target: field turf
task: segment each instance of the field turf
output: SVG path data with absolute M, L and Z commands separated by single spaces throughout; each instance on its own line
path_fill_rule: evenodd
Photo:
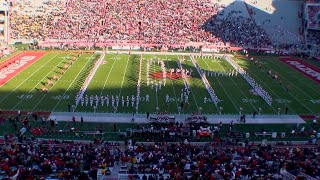
M 234 58 L 236 62 L 248 72 L 273 98 L 273 105 L 269 106 L 259 97 L 250 92 L 251 87 L 247 83 L 240 75 L 235 77 L 221 76 L 207 76 L 209 82 L 221 101 L 217 107 L 211 102 L 204 103 L 204 97 L 210 98 L 200 77 L 187 55 L 182 62 L 183 68 L 192 70 L 192 77 L 187 79 L 190 85 L 189 105 L 184 105 L 181 113 L 189 113 L 196 112 L 200 107 L 205 114 L 217 114 L 219 107 L 223 107 L 222 114 L 238 114 L 240 107 L 244 108 L 243 112 L 249 114 L 261 108 L 263 114 L 276 114 L 280 107 L 282 114 L 287 106 L 290 114 L 319 114 L 320 106 L 320 85 L 274 57 L 263 58 L 259 59 L 264 65 L 262 69 L 243 58 Z M 83 54 L 70 66 L 68 57 L 77 56 L 74 52 L 57 51 L 49 52 L 37 61 L 0 87 L 0 110 L 46 111 L 67 111 L 67 105 L 75 105 L 75 97 L 100 55 L 94 54 Z M 139 70 L 140 55 L 106 54 L 104 63 L 100 65 L 86 91 L 85 95 L 119 96 L 120 100 L 117 112 L 126 113 L 136 112 L 135 106 L 131 107 L 131 95 L 136 96 Z M 147 61 L 153 58 L 159 58 L 163 60 L 167 71 L 171 68 L 178 68 L 177 60 L 180 56 L 174 55 L 142 55 L 143 60 L 141 72 L 141 96 L 138 113 L 155 112 L 158 106 L 160 112 L 178 113 L 178 108 L 181 102 L 180 97 L 184 85 L 183 78 L 173 79 L 167 77 L 166 84 L 157 92 L 146 84 L 146 77 Z M 233 68 L 223 59 L 195 58 L 199 65 L 205 71 L 227 71 Z M 150 66 L 150 77 L 155 73 L 161 74 L 161 68 L 157 61 Z M 270 68 L 279 75 L 282 85 L 266 74 Z M 89 106 L 83 106 L 79 103 L 75 110 L 82 112 L 92 112 L 93 108 Z M 102 107 L 99 102 L 96 112 L 112 112 L 112 105 Z M 130 105 L 122 108 L 121 101 L 122 95 L 125 99 L 130 96 Z M 45 83 L 55 75 L 60 77 L 54 83 L 52 87 Z M 59 72 L 66 63 L 69 67 L 62 76 Z M 40 89 L 45 86 L 49 91 L 46 95 Z M 165 98 L 168 93 L 171 102 L 165 104 Z M 151 102 L 146 102 L 145 97 L 148 93 Z M 158 81 L 162 79 L 155 79 L 151 81 Z

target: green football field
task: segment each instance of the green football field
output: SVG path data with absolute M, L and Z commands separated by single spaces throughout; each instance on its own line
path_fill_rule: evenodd
M 188 113 L 197 112 L 200 108 L 204 114 L 217 114 L 219 108 L 223 107 L 222 114 L 239 114 L 239 109 L 243 107 L 243 113 L 251 114 L 261 108 L 263 114 L 276 114 L 280 107 L 282 114 L 287 106 L 289 114 L 307 114 L 318 115 L 320 108 L 320 85 L 274 57 L 264 57 L 259 59 L 263 65 L 262 69 L 242 57 L 233 59 L 243 68 L 270 94 L 273 99 L 272 107 L 268 105 L 262 98 L 250 92 L 251 88 L 247 82 L 239 75 L 235 76 L 207 76 L 208 81 L 221 101 L 219 102 L 217 107 L 210 101 L 204 102 L 205 97 L 209 99 L 209 95 L 189 56 L 185 56 L 181 67 L 192 71 L 192 76 L 187 78 L 190 88 L 190 93 L 188 97 L 188 103 L 183 106 L 180 113 Z M 75 98 L 93 68 L 101 55 L 97 54 L 83 54 L 71 65 L 68 59 L 78 55 L 73 52 L 57 51 L 48 53 L 18 74 L 5 84 L 0 87 L 0 110 L 7 110 L 62 112 L 68 110 L 68 105 L 75 105 Z M 111 96 L 120 98 L 116 113 L 129 113 L 136 112 L 136 105 L 131 105 L 131 97 L 137 95 L 137 87 L 139 76 L 140 55 L 114 54 L 107 54 L 103 63 L 99 65 L 83 96 L 110 96 L 110 102 L 109 107 L 105 102 L 103 107 L 99 100 L 96 112 L 113 112 L 114 109 L 111 104 Z M 166 81 L 158 91 L 147 85 L 147 61 L 158 58 L 162 60 L 167 71 L 178 68 L 177 60 L 183 57 L 176 55 L 166 55 L 142 55 L 140 101 L 138 108 L 138 113 L 155 112 L 158 106 L 160 112 L 178 113 L 181 102 L 181 91 L 184 87 L 184 79 L 180 77 L 171 79 L 167 76 Z M 203 71 L 228 72 L 234 68 L 224 59 L 196 58 L 197 63 Z M 162 75 L 161 65 L 156 61 L 150 65 L 149 72 L 150 82 L 163 82 L 163 77 L 157 78 L 153 75 Z M 75 109 L 78 112 L 93 112 L 93 106 L 78 104 Z M 272 78 L 265 73 L 270 69 L 277 73 L 282 84 Z M 54 82 L 52 86 L 47 85 L 48 80 L 55 75 L 60 77 Z M 66 63 L 69 67 L 63 75 L 59 73 Z M 125 100 L 124 106 L 122 106 L 122 97 L 126 100 L 127 95 L 130 99 L 128 107 Z M 48 93 L 41 92 L 43 87 L 48 88 Z M 166 104 L 166 95 L 170 97 Z M 146 102 L 147 93 L 150 100 Z

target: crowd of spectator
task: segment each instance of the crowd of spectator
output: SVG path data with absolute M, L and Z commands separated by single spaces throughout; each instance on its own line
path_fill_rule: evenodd
M 98 168 L 105 168 L 114 166 L 114 163 L 120 159 L 121 155 L 121 151 L 117 145 L 105 142 L 95 143 L 81 143 L 65 141 L 51 141 L 28 141 L 22 144 L 8 143 L 0 145 L 0 153 L 1 159 L 0 163 L 1 171 L 0 175 L 2 179 L 40 179 L 48 176 L 54 174 L 56 179 L 90 179 L 88 178 L 96 179 Z
M 320 4 L 311 4 L 307 6 L 308 8 L 308 27 L 314 29 L 320 29 L 320 19 L 319 14 L 320 8 Z
M 232 142 L 216 139 L 215 142 L 206 144 L 202 146 L 192 145 L 186 140 L 183 142 L 174 144 L 160 143 L 156 143 L 151 145 L 135 144 L 130 140 L 125 155 L 121 158 L 122 162 L 129 163 L 128 169 L 130 174 L 156 174 L 160 175 L 160 179 L 163 174 L 169 174 L 170 178 L 181 179 L 210 179 L 217 174 L 224 179 L 252 179 L 263 178 L 278 179 L 287 177 L 287 174 L 297 175 L 302 172 L 315 178 L 320 178 L 319 155 L 319 147 L 297 147 L 270 145 L 255 145 L 247 141 L 240 145 L 236 145 L 232 146 Z M 219 146 L 229 144 L 223 148 Z
M 135 174 L 145 174 L 159 176 L 159 178 L 170 177 L 174 179 L 209 179 L 217 176 L 226 179 L 236 178 L 253 179 L 260 177 L 267 177 L 276 179 L 289 173 L 295 175 L 303 173 L 316 178 L 320 178 L 319 165 L 319 146 L 310 141 L 310 143 L 296 145 L 279 143 L 275 145 L 267 145 L 264 141 L 259 146 L 246 139 L 237 138 L 232 135 L 234 125 L 231 121 L 227 137 L 224 138 L 218 134 L 223 125 L 218 126 L 213 128 L 203 123 L 194 124 L 174 123 L 165 124 L 155 123 L 141 127 L 137 123 L 137 130 L 132 130 L 132 136 L 127 137 L 133 139 L 126 142 L 125 146 L 115 143 L 110 143 L 99 140 L 92 142 L 79 142 L 48 140 L 39 140 L 29 139 L 24 135 L 23 128 L 31 130 L 30 119 L 26 117 L 22 118 L 9 116 L 8 120 L 19 133 L 18 142 L 11 136 L 5 135 L 4 140 L 0 144 L 0 175 L 1 179 L 31 179 L 49 176 L 62 179 L 95 179 L 98 173 L 107 174 L 113 167 L 118 166 L 118 162 L 127 167 L 128 177 L 134 179 Z M 200 130 L 208 132 L 217 132 L 209 136 L 211 143 L 189 142 L 196 131 L 197 141 Z M 148 141 L 148 145 L 138 144 L 135 140 Z M 24 124 L 22 129 L 17 128 L 17 122 Z M 1 116 L 0 122 L 5 125 L 5 117 Z M 51 127 L 54 128 L 56 122 L 50 121 Z M 317 126 L 317 121 L 313 120 L 313 127 Z M 181 142 L 171 144 L 166 142 Z M 148 179 L 154 179 L 151 175 Z
M 232 46 L 242 47 L 244 46 L 260 48 L 267 47 L 271 45 L 270 39 L 262 27 L 255 24 L 252 19 L 248 17 L 244 17 L 237 14 L 241 14 L 241 11 L 230 11 L 226 17 L 222 18 L 212 18 L 207 21 L 204 26 L 206 30 L 215 34 L 215 36 L 220 37 L 223 42 L 230 42 Z
M 12 11 L 11 18 L 11 38 L 18 39 L 57 40 L 81 40 L 87 42 L 103 42 L 107 40 L 122 41 L 134 41 L 139 40 L 145 43 L 150 43 L 168 45 L 187 43 L 198 43 L 211 42 L 222 46 L 227 42 L 234 46 L 244 46 L 267 47 L 271 44 L 267 35 L 261 27 L 255 24 L 250 18 L 244 17 L 237 11 L 228 12 L 228 16 L 224 17 L 222 9 L 226 6 L 218 1 L 216 3 L 209 0 L 202 1 L 192 0 L 188 1 L 180 0 L 170 0 L 165 2 L 160 0 L 150 0 L 142 1 L 138 0 L 126 1 L 122 0 L 116 1 L 90 0 L 83 0 L 79 1 L 73 0 L 67 1 L 49 0 L 37 6 L 23 1 L 17 1 Z M 36 9 L 35 13 L 28 12 L 28 9 Z M 38 9 L 43 8 L 43 11 Z
M 320 38 L 317 37 L 320 37 L 320 33 L 319 29 L 318 31 L 313 30 L 309 30 L 307 33 L 307 38 L 310 44 L 316 47 L 318 47 L 319 50 L 320 46 L 319 48 L 320 45 Z
M 31 40 L 35 39 L 38 40 L 42 40 L 48 36 L 49 31 L 53 24 L 54 17 L 57 17 L 61 15 L 62 6 L 65 4 L 61 1 L 52 0 L 54 1 L 44 1 L 41 3 L 33 4 L 32 1 L 16 1 L 14 6 L 11 10 L 10 19 L 10 31 L 11 29 L 10 35 L 12 39 L 26 39 Z

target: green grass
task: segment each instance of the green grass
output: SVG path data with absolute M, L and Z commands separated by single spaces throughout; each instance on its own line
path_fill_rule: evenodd
M 223 107 L 222 114 L 238 114 L 239 108 L 243 108 L 245 113 L 249 114 L 261 107 L 264 114 L 275 114 L 278 108 L 284 109 L 288 106 L 290 114 L 319 114 L 320 100 L 319 84 L 304 76 L 299 72 L 273 57 L 260 59 L 264 64 L 264 68 L 260 69 L 252 63 L 242 58 L 234 58 L 240 66 L 244 68 L 273 98 L 273 106 L 268 106 L 261 97 L 253 95 L 250 91 L 251 87 L 247 83 L 239 74 L 237 77 L 207 76 L 208 80 L 218 97 L 222 100 L 217 107 L 212 103 L 204 103 L 204 97 L 210 98 L 207 90 L 189 57 L 186 56 L 182 64 L 183 68 L 193 70 L 193 76 L 187 79 L 190 85 L 191 91 L 189 98 L 190 105 L 184 105 L 182 113 L 189 113 L 196 112 L 201 107 L 205 114 L 217 114 L 219 106 Z M 5 110 L 46 111 L 67 111 L 68 104 L 75 104 L 75 97 L 99 56 L 91 54 L 82 54 L 78 60 L 67 70 L 63 76 L 59 75 L 60 69 L 68 62 L 67 57 L 75 55 L 74 52 L 57 51 L 49 52 L 4 85 L 0 87 L 0 109 Z M 117 112 L 126 113 L 135 112 L 135 106 L 131 108 L 131 95 L 136 97 L 140 55 L 110 54 L 105 56 L 105 63 L 99 66 L 84 95 L 100 95 L 119 96 L 120 100 Z M 149 112 L 155 112 L 157 105 L 161 111 L 167 111 L 171 113 L 177 113 L 181 102 L 180 98 L 181 90 L 185 86 L 182 78 L 171 80 L 168 76 L 166 83 L 158 92 L 146 85 L 146 73 L 147 61 L 153 58 L 159 58 L 164 61 L 167 71 L 171 68 L 176 69 L 178 56 L 165 56 L 143 55 L 143 60 L 141 72 L 141 99 L 138 112 L 142 113 Z M 233 68 L 223 59 L 209 59 L 196 58 L 197 62 L 204 71 L 226 71 Z M 50 77 L 57 74 L 61 77 L 52 87 L 48 87 L 49 93 L 45 94 L 40 90 Z M 284 85 L 281 85 L 265 73 L 270 69 L 278 74 Z M 152 73 L 161 72 L 161 67 L 156 63 L 150 66 L 150 78 L 152 79 Z M 79 112 L 93 112 L 93 107 L 82 107 L 80 103 L 75 110 Z M 111 105 L 102 107 L 99 101 L 98 112 L 112 112 Z M 122 108 L 121 101 L 121 96 L 130 98 L 130 105 Z M 168 93 L 171 102 L 165 104 L 165 98 Z M 145 102 L 144 99 L 147 93 L 150 97 L 150 102 Z M 159 78 L 150 81 L 160 82 Z M 290 90 L 286 91 L 285 86 L 289 86 Z
M 320 105 L 318 101 L 318 103 L 313 103 L 312 100 L 320 100 L 320 93 L 319 89 L 320 85 L 315 82 L 309 78 L 304 76 L 299 72 L 280 61 L 275 58 L 265 58 L 260 60 L 264 63 L 263 69 L 259 69 L 257 65 L 255 65 L 247 60 L 243 59 L 238 59 L 238 64 L 244 68 L 265 90 L 269 92 L 273 99 L 273 108 L 276 109 L 279 107 L 283 110 L 287 107 L 289 108 L 289 113 L 294 114 L 319 114 Z M 279 80 L 283 81 L 281 86 L 278 81 L 273 80 L 267 73 L 269 69 L 278 74 Z M 290 87 L 288 92 L 285 87 Z
M 12 79 L 0 88 L 0 97 L 1 109 L 8 110 L 19 110 L 19 109 L 27 111 L 52 111 L 57 107 L 57 111 L 66 109 L 67 104 L 70 103 L 70 99 L 74 99 L 75 95 L 80 89 L 79 84 L 74 83 L 78 78 L 82 78 L 78 75 L 90 69 L 87 66 L 90 62 L 93 55 L 89 54 L 84 54 L 67 70 L 63 76 L 59 74 L 61 70 L 59 69 L 64 66 L 64 64 L 68 63 L 67 57 L 72 55 L 67 53 L 48 53 L 39 60 Z M 56 75 L 60 77 L 58 81 L 51 87 L 47 86 L 49 93 L 45 95 L 41 90 L 44 85 L 48 80 L 48 78 L 52 77 Z M 58 96 L 64 96 L 63 100 L 53 98 Z

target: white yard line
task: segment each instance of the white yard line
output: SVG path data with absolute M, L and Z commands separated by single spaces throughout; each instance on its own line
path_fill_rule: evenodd
M 76 98 L 76 104 L 75 106 L 77 107 L 79 102 L 83 96 L 87 89 L 87 88 L 91 82 L 98 69 L 102 63 L 105 57 L 105 54 L 102 54 L 99 58 L 95 63 L 93 67 L 90 71 L 89 75 L 86 78 L 82 86 L 81 87 L 80 92 L 79 90 L 78 94 Z
M 312 99 L 314 98 L 308 95 L 308 94 L 303 91 L 298 87 L 294 84 L 289 81 L 288 79 L 283 76 L 280 76 L 284 79 L 299 90 L 301 92 L 310 98 Z M 306 83 L 303 81 L 302 81 L 304 85 L 309 86 L 307 87 L 315 91 L 316 92 L 318 93 L 316 94 L 320 94 L 319 91 L 320 93 L 320 91 L 315 90 L 315 89 L 308 85 L 308 83 Z M 278 65 L 274 63 L 270 60 L 271 63 L 280 68 L 279 65 Z M 286 71 L 283 71 L 287 73 L 285 74 L 291 74 L 286 72 Z M 291 75 L 294 77 L 296 76 Z M 297 79 L 296 77 L 295 79 Z M 281 72 L 282 74 L 282 71 Z
M 57 56 L 61 53 L 58 53 L 57 55 L 53 57 L 44 64 L 30 75 L 29 77 L 22 82 L 21 81 L 20 85 L 16 86 L 15 89 L 14 89 L 8 94 L 0 100 L 0 102 L 1 102 L 14 92 L 16 90 L 23 84 L 27 81 L 29 81 L 30 78 L 36 73 L 40 70 L 42 70 L 42 66 L 43 67 L 50 62 Z M 42 56 L 41 58 L 43 58 Z
M 128 57 L 127 63 L 125 69 L 125 70 L 122 81 L 120 89 L 119 96 L 118 96 L 120 100 L 120 98 L 121 94 L 124 81 L 126 74 L 127 69 L 130 59 L 130 54 Z
M 283 99 L 273 91 L 272 90 L 271 88 L 269 88 L 269 86 L 266 85 L 261 79 L 255 75 L 259 80 L 260 81 L 262 81 L 263 83 L 263 85 L 264 83 L 266 87 L 268 87 L 269 90 L 270 89 L 271 93 L 272 91 L 279 99 Z M 300 105 L 301 104 L 307 108 L 308 110 L 314 114 L 316 114 L 314 112 L 307 107 L 299 100 L 297 98 L 293 96 L 299 103 L 300 101 Z M 296 114 L 297 114 L 289 105 L 288 103 L 287 106 L 290 110 Z M 289 94 L 292 96 L 290 93 Z
M 155 72 L 156 66 L 155 68 L 156 64 L 156 61 L 153 61 L 152 59 L 153 67 L 153 73 L 155 73 Z M 157 107 L 159 108 L 158 98 L 158 94 L 156 90 L 156 99 Z M 155 58 L 155 56 L 152 57 Z M 154 62 L 154 63 L 153 64 L 153 62 Z M 155 82 L 155 81 L 154 80 L 154 82 Z M 158 88 L 158 90 L 159 90 L 159 89 Z
M 112 71 L 115 63 L 115 62 L 118 60 L 114 59 L 111 67 L 107 77 L 104 82 L 104 84 L 100 94 L 100 98 L 102 95 L 104 90 L 109 78 Z
M 42 83 L 43 80 L 46 79 L 49 74 L 54 70 L 56 69 L 54 68 L 52 68 L 38 83 L 26 94 L 28 95 L 41 83 Z M 23 98 L 10 110 L 14 110 L 17 106 L 21 104 L 25 98 Z M 64 62 L 62 61 L 56 66 L 58 66 L 62 63 Z
M 268 88 L 270 87 L 263 82 L 265 81 L 263 81 L 257 76 L 253 73 L 252 73 L 255 77 L 267 87 L 271 92 L 277 96 L 277 98 L 282 99 L 279 95 L 272 90 L 272 88 Z M 296 114 L 298 114 L 288 105 L 290 104 L 286 104 L 289 109 Z M 312 112 L 308 107 L 306 108 L 308 109 Z M 298 101 L 302 104 L 299 100 Z
M 139 59 L 139 70 L 137 86 L 137 93 L 136 97 L 137 97 L 141 98 L 140 97 L 141 90 L 140 92 L 141 83 L 142 65 L 143 61 L 142 54 Z M 139 104 L 137 101 L 136 106 L 136 113 L 138 113 Z M 140 98 L 139 101 L 140 103 Z
M 174 93 L 176 105 L 177 107 L 177 111 L 179 107 L 177 100 L 178 101 L 175 90 L 174 86 L 173 81 L 174 80 L 170 79 L 172 88 Z M 168 64 L 168 59 L 166 55 L 165 54 L 167 64 L 166 62 L 167 66 Z M 168 65 L 169 69 L 170 71 L 170 68 Z
M 248 99 L 249 99 L 244 93 L 234 80 L 231 78 L 233 77 L 229 77 L 232 81 L 238 88 L 247 100 Z M 211 71 L 212 70 L 205 60 L 202 58 L 202 59 L 208 67 L 210 70 Z M 219 63 L 216 63 L 222 68 L 225 72 L 225 68 Z M 250 104 L 255 110 L 256 111 L 257 111 L 256 107 L 250 102 Z M 226 89 L 224 87 L 221 88 Z
M 240 112 L 238 108 L 235 104 L 231 97 L 229 95 L 224 88 L 219 79 L 215 76 L 215 77 L 217 80 L 220 86 L 221 86 L 223 90 L 227 95 L 230 100 L 237 111 Z M 211 69 L 205 61 L 206 65 L 209 67 L 210 71 Z
M 28 95 L 41 83 L 42 83 L 43 80 L 46 79 L 49 74 L 52 73 L 53 70 L 55 70 L 55 68 L 52 68 L 38 83 L 26 94 Z M 22 103 L 25 98 L 23 98 L 10 110 L 14 110 L 19 104 L 20 106 L 21 101 Z M 55 67 L 57 67 L 62 63 L 64 62 L 62 61 Z
M 63 76 L 59 78 L 48 91 L 49 92 L 45 94 L 38 102 L 34 107 L 32 110 L 33 112 L 36 108 L 48 94 L 58 82 L 67 82 L 65 81 L 60 81 L 60 80 Z M 64 72 L 66 73 L 71 67 L 75 67 L 74 66 L 70 66 L 70 68 L 69 68 Z M 80 55 L 78 59 L 82 56 Z
M 201 80 L 205 87 L 205 88 L 210 96 L 211 99 L 215 106 L 218 111 L 219 111 L 218 106 L 217 107 L 219 99 L 215 93 L 214 94 L 214 90 L 208 80 L 204 75 L 203 77 L 203 73 L 201 69 L 193 56 L 189 56 L 192 63 L 192 64 L 198 73 L 199 77 L 200 75 Z
M 42 58 L 43 58 L 43 56 L 47 55 L 48 54 L 44 54 L 42 57 L 37 60 L 28 65 L 28 66 L 18 73 L 17 73 L 12 77 L 8 80 L 6 81 L 8 82 L 12 80 L 15 80 L 13 79 L 23 71 L 30 67 L 30 66 L 34 67 L 38 67 L 32 64 L 34 64 L 39 60 Z M 1 87 L 7 83 L 3 83 L 5 84 L 0 85 L 0 87 Z M 19 55 L 24 55 L 22 53 L 20 54 L 16 54 Z M 4 62 L 8 60 L 9 59 L 2 61 Z M 12 58 L 14 57 L 9 57 Z
M 89 59 L 86 64 L 82 67 L 78 74 L 77 74 L 73 80 L 70 84 L 66 91 L 64 93 L 61 97 L 64 97 L 65 95 L 73 84 L 76 79 L 77 79 L 80 74 L 90 61 Z M 51 112 L 55 112 L 54 111 L 63 98 L 60 98 L 59 100 L 51 111 Z M 91 59 L 94 55 L 94 54 L 90 57 Z
M 195 97 L 191 87 L 187 80 L 187 78 L 186 80 L 184 76 L 183 78 L 187 83 L 189 87 L 191 93 L 195 102 L 197 108 L 197 112 L 199 110 L 199 106 L 198 105 Z M 181 66 L 182 70 L 181 68 L 181 74 L 182 72 L 183 67 L 181 62 L 180 61 Z
M 258 76 L 257 77 L 255 73 L 252 73 L 255 77 L 259 79 L 259 82 L 260 80 L 262 84 L 263 83 L 273 94 L 277 96 L 277 98 L 281 98 L 280 99 L 282 98 L 270 88 L 268 88 L 270 87 L 263 82 L 265 81 L 262 81 Z M 289 109 L 296 114 L 298 114 L 287 104 L 286 104 Z M 240 65 L 238 65 L 239 60 L 237 60 L 239 59 L 235 60 L 235 64 L 236 62 L 238 66 L 242 68 Z

